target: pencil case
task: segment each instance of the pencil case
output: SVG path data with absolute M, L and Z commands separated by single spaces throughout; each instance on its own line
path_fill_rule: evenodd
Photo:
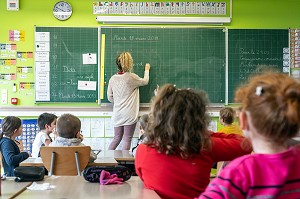
M 127 167 L 120 165 L 116 165 L 118 166 L 92 166 L 85 168 L 83 172 L 83 176 L 86 181 L 93 182 L 100 182 L 100 175 L 102 170 L 104 170 L 110 173 L 110 175 L 117 174 L 118 178 L 122 178 L 123 180 L 123 182 L 129 180 L 132 174 L 131 170 Z
M 44 167 L 32 166 L 19 166 L 14 169 L 14 174 L 16 178 L 15 179 L 16 182 L 25 182 L 40 181 L 44 179 L 45 172 L 45 168 Z

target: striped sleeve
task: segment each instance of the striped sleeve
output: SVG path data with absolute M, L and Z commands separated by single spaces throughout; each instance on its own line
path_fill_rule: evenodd
M 245 179 L 245 176 L 241 174 L 238 170 L 235 170 L 230 172 L 226 172 L 226 169 L 224 169 L 219 176 L 212 180 L 212 181 L 208 186 L 205 191 L 200 197 L 201 198 L 225 198 L 223 199 L 232 198 L 245 198 L 246 194 L 244 190 L 248 190 L 244 188 L 247 187 Z
M 300 174 L 299 170 L 300 160 L 300 154 L 295 148 L 282 153 L 270 155 L 259 155 L 261 154 L 244 156 L 233 161 L 221 171 L 218 177 L 211 181 L 211 182 L 199 198 L 237 198 L 235 199 L 244 198 L 252 199 L 263 198 L 276 198 L 280 199 L 293 198 L 300 198 Z

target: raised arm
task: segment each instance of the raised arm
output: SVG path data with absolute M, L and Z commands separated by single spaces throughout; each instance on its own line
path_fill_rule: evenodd
M 139 77 L 139 76 L 133 73 L 131 74 L 133 78 L 132 84 L 136 86 L 143 86 L 148 84 L 149 82 L 149 76 L 150 64 L 148 63 L 146 63 L 145 67 L 144 76 L 143 78 Z
M 241 156 L 252 153 L 252 148 L 250 143 L 245 137 L 235 134 L 215 133 L 214 132 L 211 136 L 212 140 L 212 154 L 216 162 L 221 161 L 229 161 Z

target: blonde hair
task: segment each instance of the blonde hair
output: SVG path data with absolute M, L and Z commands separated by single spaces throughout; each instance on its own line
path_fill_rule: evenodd
M 298 134 L 300 127 L 300 85 L 297 81 L 285 74 L 269 72 L 252 77 L 247 84 L 239 88 L 236 92 L 235 101 L 242 103 L 242 111 L 246 111 L 250 115 L 253 126 L 255 127 L 258 133 L 272 140 L 276 143 L 282 143 Z
M 116 63 L 118 67 L 119 72 L 120 71 L 127 72 L 131 72 L 131 71 L 133 64 L 133 59 L 130 53 L 128 52 L 124 52 L 120 54 L 116 59 Z

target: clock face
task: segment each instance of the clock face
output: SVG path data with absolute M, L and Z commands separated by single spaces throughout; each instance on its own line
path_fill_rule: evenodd
M 57 2 L 54 6 L 53 11 L 54 16 L 59 20 L 67 20 L 72 14 L 72 9 L 71 5 L 67 2 L 63 1 L 59 1 L 61 2 Z

